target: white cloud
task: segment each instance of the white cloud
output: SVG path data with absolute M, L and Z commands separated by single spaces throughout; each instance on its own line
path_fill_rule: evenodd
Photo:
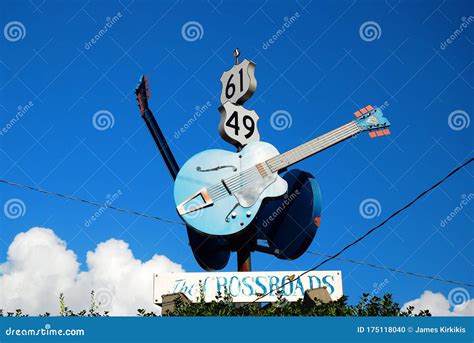
M 65 242 L 55 235 L 51 229 L 36 227 L 16 236 L 8 249 L 6 262 L 0 265 L 0 309 L 12 311 L 18 308 L 31 315 L 47 312 L 59 314 L 59 294 L 64 292 L 67 306 L 75 311 L 90 308 L 90 290 L 96 291 L 96 298 L 101 302 L 100 311 L 110 310 L 112 315 L 136 315 L 138 307 L 157 312 L 161 309 L 152 303 L 153 272 L 183 272 L 181 265 L 174 263 L 165 256 L 155 255 L 148 261 L 143 262 L 135 258 L 127 243 L 121 240 L 111 239 L 98 245 L 94 250 L 87 253 L 87 269 L 82 272 L 76 255 L 72 250 L 68 250 Z
M 456 288 L 447 298 L 441 293 L 434 293 L 428 290 L 424 291 L 420 298 L 408 302 L 402 307 L 405 309 L 409 306 L 415 306 L 415 314 L 422 310 L 428 309 L 433 316 L 474 316 L 474 299 L 468 299 L 469 295 L 468 291 L 466 289 Z M 462 294 L 462 299 L 460 299 Z M 451 304 L 449 299 L 451 299 Z

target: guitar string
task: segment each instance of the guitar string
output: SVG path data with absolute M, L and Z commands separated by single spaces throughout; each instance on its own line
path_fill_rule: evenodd
M 315 144 L 319 144 L 322 137 L 324 140 L 325 138 L 324 136 L 330 134 L 328 133 L 304 144 L 300 146 L 290 150 L 282 155 L 288 154 L 289 155 L 294 154 L 298 155 L 298 154 L 310 152 L 308 149 L 312 150 L 313 149 Z M 356 119 L 342 126 L 338 129 L 337 129 L 332 132 L 336 132 L 338 130 L 347 128 L 351 128 L 351 126 L 357 131 L 353 133 L 360 133 L 361 131 L 359 128 L 359 124 L 357 123 L 360 119 Z M 270 161 L 273 162 L 281 162 L 277 159 L 274 161 Z M 375 126 L 374 129 L 376 128 Z
M 257 170 L 252 170 L 252 172 L 246 176 L 236 180 L 229 184 L 227 182 L 226 184 L 229 189 L 229 190 L 234 191 L 235 186 L 241 185 L 245 183 L 249 180 L 256 180 L 259 174 L 258 175 Z
M 234 181 L 239 179 L 241 177 L 245 176 L 253 171 L 253 168 L 250 168 L 243 171 L 236 175 L 234 175 L 225 179 L 224 180 L 224 181 L 226 184 L 227 185 Z M 221 186 L 222 184 L 220 183 L 219 185 L 219 183 L 214 186 Z
M 353 125 L 355 121 L 352 121 L 331 132 L 319 137 L 300 146 L 292 149 L 278 156 L 267 161 L 272 169 L 279 164 L 283 162 L 283 158 L 293 155 L 296 156 L 300 155 L 304 153 L 308 153 L 313 150 L 318 151 L 313 148 L 318 148 L 318 145 L 327 145 L 335 136 L 339 137 L 352 131 L 352 130 L 357 131 L 359 130 L 357 126 L 357 130 Z
M 321 139 L 324 135 L 319 138 L 321 142 L 312 142 L 317 143 L 326 144 L 322 147 L 330 146 L 329 145 L 338 140 L 342 137 L 348 135 L 348 133 L 352 133 L 350 135 L 358 131 L 358 127 L 353 127 L 354 121 L 344 125 L 330 133 L 326 134 L 328 136 Z M 239 185 L 239 189 L 255 181 L 257 175 L 252 175 L 246 177 L 242 179 L 236 181 L 243 181 L 243 184 Z M 227 191 L 223 186 L 222 189 L 214 194 L 213 200 L 217 201 L 224 197 L 228 195 Z M 307 152 L 310 147 L 305 147 L 305 149 L 301 152 Z M 251 170 L 257 171 L 252 166 Z M 232 193 L 236 191 L 231 189 Z M 272 169 L 270 165 L 270 169 Z M 235 181 L 233 185 L 235 185 Z M 313 152 L 316 153 L 317 151 Z M 310 150 L 313 151 L 313 149 Z
M 248 185 L 253 183 L 257 180 L 256 176 L 255 178 L 250 179 L 244 183 L 240 185 L 239 185 L 237 189 L 231 191 L 231 193 L 234 193 Z M 229 195 L 227 191 L 225 193 L 217 196 L 214 201 L 217 201 Z
M 353 121 L 332 132 L 325 138 L 317 142 L 313 142 L 312 147 L 306 147 L 300 150 L 306 154 L 310 150 L 313 154 L 319 151 L 314 149 L 314 143 L 318 143 L 320 150 L 321 150 L 330 146 L 335 142 L 339 142 L 341 137 L 348 137 L 354 134 L 359 132 L 358 126 L 354 126 L 349 124 L 355 124 Z M 240 180 L 241 182 L 236 190 L 230 189 L 232 193 L 252 183 L 256 180 L 258 174 L 253 173 L 247 176 Z M 229 195 L 226 189 L 224 189 L 219 192 L 212 194 L 213 201 L 218 201 L 223 198 Z M 307 154 L 303 159 L 307 157 L 312 154 Z M 250 169 L 256 171 L 256 169 L 252 168 Z M 299 156 L 296 157 L 299 158 Z
M 240 180 L 234 181 L 234 183 L 230 186 L 229 187 L 226 183 L 227 188 L 226 189 L 223 185 L 220 187 L 215 191 L 213 191 L 214 199 L 219 198 L 223 195 L 228 195 L 229 191 L 228 193 L 228 188 L 231 193 L 237 190 L 235 188 L 236 185 L 245 183 L 246 185 L 249 181 L 253 183 L 256 179 L 256 175 L 254 174 L 249 174 L 249 175 L 245 177 Z
M 211 198 L 214 198 L 220 195 L 221 194 L 227 193 L 227 189 L 230 187 L 226 184 L 227 188 L 223 187 L 225 186 L 221 184 L 218 184 L 214 186 L 214 188 L 210 191 L 208 191 L 211 196 Z M 248 171 L 246 175 L 249 174 Z
M 319 137 L 321 141 L 316 143 L 326 144 L 324 147 L 329 145 L 338 140 L 349 133 L 353 134 L 352 130 L 353 131 L 358 131 L 358 126 L 357 129 L 353 126 L 353 122 L 344 125 L 337 129 L 332 132 L 328 133 L 328 136 L 321 139 L 323 136 Z M 239 188 L 242 188 L 250 183 L 254 182 L 256 180 L 255 175 L 251 175 L 250 178 L 244 178 L 243 183 L 239 185 Z M 214 200 L 216 201 L 222 199 L 223 195 L 227 196 L 228 191 L 224 189 L 224 190 L 217 194 Z M 305 147 L 305 149 L 300 150 L 303 152 L 307 152 L 310 147 Z M 242 181 L 241 179 L 236 181 Z M 316 153 L 317 151 L 313 152 Z M 255 170 L 254 168 L 251 169 Z
M 344 131 L 348 129 L 348 125 L 353 123 L 354 122 L 350 122 L 340 127 L 317 138 L 316 140 L 318 139 L 322 141 L 325 140 L 332 138 L 332 136 L 338 135 Z M 234 181 L 237 180 L 242 176 L 243 176 L 246 171 L 243 172 L 243 173 L 236 175 L 224 180 L 227 185 L 230 181 Z M 222 188 L 222 184 L 218 184 L 211 186 L 208 191 L 214 190 Z M 293 149 L 277 156 L 275 157 L 281 157 L 281 156 L 291 152 Z M 254 167 L 250 168 L 250 171 L 255 168 Z M 311 142 L 312 141 L 305 143 L 306 144 Z M 312 142 L 315 143 L 319 143 L 317 142 Z M 270 160 L 266 162 L 272 161 Z M 302 147 L 301 145 L 300 148 Z
M 249 169 L 244 171 L 237 175 L 233 176 L 230 178 L 228 179 L 232 179 L 236 177 L 238 178 L 239 177 L 244 176 L 249 173 L 252 172 L 252 168 Z M 219 183 L 212 186 L 208 189 L 208 192 L 223 188 L 224 188 L 222 184 L 223 183 Z M 224 183 L 225 181 L 227 186 L 228 184 L 228 180 L 224 179 Z
M 305 159 L 325 149 L 346 139 L 354 133 L 350 131 L 344 134 L 333 139 L 327 141 L 322 144 L 315 147 L 311 147 L 306 150 L 302 150 L 301 152 L 297 154 L 287 155 L 283 158 L 272 162 L 271 167 L 272 172 L 276 172 L 279 170 L 286 168 L 291 165 L 297 162 Z M 349 133 L 349 135 L 346 134 Z
M 277 159 L 274 159 L 268 162 L 270 169 L 275 172 L 286 167 L 304 159 L 330 146 L 343 140 L 358 132 L 354 129 L 347 129 L 347 130 L 329 138 L 323 142 L 319 142 L 315 145 L 305 147 L 297 152 L 293 152 Z
M 267 162 L 272 169 L 277 165 L 281 163 L 285 157 L 289 156 L 292 154 L 299 154 L 313 148 L 316 144 L 323 144 L 330 140 L 334 137 L 344 133 L 349 132 L 350 127 L 348 125 L 353 123 L 351 122 L 346 124 L 335 130 L 317 138 L 302 145 L 298 147 L 292 149 L 267 161 Z
M 250 169 L 247 169 L 238 174 L 232 176 L 225 179 L 223 180 L 227 183 L 226 184 L 234 179 L 244 175 L 246 173 L 252 171 L 252 168 L 248 168 Z M 210 187 L 209 189 L 211 189 L 217 186 L 221 186 L 221 184 L 219 183 Z
M 241 180 L 238 180 L 234 182 L 231 186 L 228 186 L 229 190 L 233 193 L 247 185 L 254 182 L 258 179 L 258 174 L 254 173 Z M 222 186 L 223 189 L 218 192 L 215 196 L 215 200 L 223 198 L 221 197 L 223 196 L 227 196 L 228 194 L 228 190 L 223 187 Z M 234 187 L 238 186 L 238 188 Z
M 356 130 L 349 129 L 336 135 L 315 146 L 309 147 L 299 153 L 300 154 L 288 155 L 283 158 L 277 160 L 271 161 L 269 166 L 273 173 L 274 172 L 283 169 L 293 164 L 298 161 L 300 161 L 325 149 L 346 139 L 357 132 Z
M 264 162 L 272 172 L 274 172 L 293 164 L 315 154 L 320 151 L 331 146 L 339 141 L 342 141 L 341 137 L 349 138 L 350 136 L 361 132 L 356 119 L 336 129 L 299 146 L 284 153 L 276 156 Z M 256 181 L 258 178 L 259 173 L 254 173 L 258 170 L 254 167 L 252 167 L 248 170 L 223 180 L 227 187 L 219 183 L 210 187 L 208 191 L 213 201 L 217 201 L 228 195 L 229 191 L 232 193 Z M 236 185 L 237 189 L 233 189 Z

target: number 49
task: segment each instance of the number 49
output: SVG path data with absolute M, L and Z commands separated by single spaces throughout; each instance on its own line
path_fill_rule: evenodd
M 235 130 L 234 131 L 235 136 L 239 137 L 240 126 L 239 125 L 239 113 L 236 111 L 234 111 L 225 123 L 226 126 Z M 252 136 L 255 131 L 255 123 L 252 117 L 248 115 L 243 115 L 242 118 L 242 123 L 245 128 L 248 132 L 243 136 L 247 139 Z

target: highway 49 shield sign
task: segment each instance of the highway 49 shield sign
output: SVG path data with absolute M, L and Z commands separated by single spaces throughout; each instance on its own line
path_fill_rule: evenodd
M 228 101 L 222 105 L 219 109 L 221 116 L 218 130 L 223 139 L 232 144 L 238 147 L 242 147 L 250 143 L 260 140 L 260 135 L 258 131 L 257 124 L 259 117 L 255 111 L 246 109 L 242 106 L 236 105 Z

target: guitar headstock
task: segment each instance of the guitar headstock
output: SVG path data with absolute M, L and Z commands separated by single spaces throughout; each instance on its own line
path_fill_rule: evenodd
M 369 105 L 355 112 L 354 115 L 357 117 L 355 121 L 361 131 L 361 132 L 368 131 L 371 138 L 382 136 L 390 134 L 388 127 L 391 125 L 388 119 L 383 116 L 383 111 L 379 108 L 374 108 L 370 105 Z
M 140 79 L 139 83 L 135 91 L 139 105 L 140 110 L 143 116 L 148 107 L 148 100 L 150 97 L 150 92 L 148 84 L 148 76 L 146 75 L 142 75 Z

